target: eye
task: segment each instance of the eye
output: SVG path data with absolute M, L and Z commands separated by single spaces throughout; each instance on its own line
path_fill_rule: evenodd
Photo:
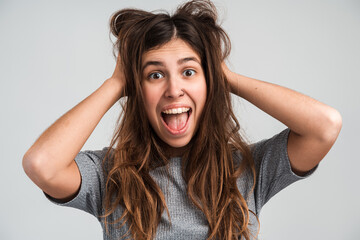
M 196 73 L 195 70 L 189 69 L 188 69 L 184 71 L 183 74 L 183 75 L 187 77 L 191 77 L 192 76 Z
M 155 73 L 151 73 L 148 77 L 150 79 L 159 79 L 165 77 L 159 72 L 153 72 Z

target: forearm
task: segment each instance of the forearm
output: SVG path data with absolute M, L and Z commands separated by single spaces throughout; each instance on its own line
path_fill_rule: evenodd
M 338 136 L 338 128 L 332 127 L 339 122 L 340 114 L 333 108 L 305 95 L 281 86 L 240 75 L 232 72 L 228 72 L 227 76 L 233 93 L 247 100 L 262 110 L 283 123 L 293 131 L 299 135 L 317 138 L 320 140 L 332 138 Z
M 62 116 L 46 130 L 42 134 L 25 154 L 23 160 L 23 165 L 26 172 L 37 172 L 37 174 L 42 174 L 41 178 L 51 178 L 55 174 L 68 166 L 79 152 L 91 134 L 103 116 L 120 97 L 122 90 L 122 86 L 118 82 L 108 79 L 94 92 L 66 113 Z

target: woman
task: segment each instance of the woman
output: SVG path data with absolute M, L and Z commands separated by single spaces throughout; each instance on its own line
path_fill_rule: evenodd
M 254 239 L 258 232 L 258 216 L 263 205 L 278 192 L 290 184 L 311 174 L 334 143 L 341 129 L 341 116 L 335 109 L 299 93 L 283 87 L 246 77 L 230 71 L 223 62 L 230 52 L 230 42 L 225 32 L 217 23 L 215 6 L 209 1 L 190 1 L 179 7 L 173 15 L 162 13 L 157 14 L 133 9 L 120 10 L 112 16 L 110 23 L 112 33 L 117 37 L 115 48 L 119 56 L 114 73 L 92 94 L 60 118 L 42 134 L 24 156 L 23 165 L 26 173 L 46 194 L 49 199 L 57 204 L 79 208 L 92 214 L 98 218 L 104 230 L 104 239 Z M 230 92 L 242 97 L 289 127 L 272 138 L 248 145 L 239 134 L 240 127 L 233 113 L 230 98 Z M 97 151 L 80 151 L 82 147 L 104 114 L 122 97 L 126 99 L 123 106 L 123 111 L 110 146 Z

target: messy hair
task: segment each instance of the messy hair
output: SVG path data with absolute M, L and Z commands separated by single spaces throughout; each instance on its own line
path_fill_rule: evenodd
M 123 227 L 126 223 L 129 229 L 126 235 L 134 239 L 154 239 L 164 209 L 171 220 L 163 192 L 148 172 L 160 166 L 167 166 L 169 160 L 163 148 L 163 144 L 152 128 L 145 112 L 143 94 L 141 89 L 142 69 L 142 57 L 147 51 L 160 47 L 175 38 L 185 41 L 199 55 L 206 79 L 207 93 L 205 105 L 199 121 L 199 126 L 182 158 L 182 175 L 187 186 L 187 194 L 196 207 L 204 213 L 209 226 L 208 239 L 250 239 L 251 235 L 249 228 L 250 213 L 254 214 L 247 206 L 246 197 L 242 196 L 237 187 L 237 179 L 246 169 L 252 172 L 254 189 L 256 179 L 254 165 L 249 146 L 240 135 L 240 126 L 232 110 L 229 85 L 221 66 L 222 62 L 226 59 L 230 51 L 230 39 L 218 23 L 216 8 L 211 1 L 200 0 L 183 3 L 172 15 L 165 12 L 149 12 L 137 9 L 123 9 L 113 14 L 110 21 L 111 32 L 115 37 L 114 50 L 119 55 L 126 81 L 124 92 L 127 98 L 123 105 L 123 110 L 106 156 L 113 150 L 113 156 L 104 161 L 106 176 L 106 185 L 103 205 L 105 212 L 104 216 L 105 227 Z M 124 210 L 118 220 L 111 217 L 120 204 Z M 241 152 L 241 161 L 234 161 L 234 151 Z

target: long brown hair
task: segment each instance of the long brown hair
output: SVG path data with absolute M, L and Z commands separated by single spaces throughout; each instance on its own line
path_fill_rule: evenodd
M 236 239 L 240 236 L 248 240 L 252 237 L 249 228 L 249 210 L 245 199 L 238 190 L 236 181 L 243 172 L 250 169 L 253 175 L 253 189 L 255 185 L 255 170 L 249 146 L 239 134 L 240 126 L 232 110 L 229 85 L 221 67 L 223 61 L 230 53 L 230 41 L 227 35 L 217 22 L 217 10 L 210 1 L 202 0 L 199 1 L 190 1 L 178 7 L 173 15 L 163 12 L 154 13 L 135 9 L 123 9 L 113 14 L 110 21 L 111 33 L 115 36 L 114 51 L 119 53 L 126 79 L 125 94 L 127 98 L 123 104 L 123 111 L 120 117 L 103 164 L 107 179 L 103 205 L 105 210 L 104 219 L 106 228 L 110 225 L 120 227 L 127 224 L 129 230 L 127 234 L 136 239 L 153 239 L 164 209 L 170 218 L 164 195 L 149 173 L 154 168 L 167 165 L 168 157 L 163 147 L 164 144 L 152 129 L 146 115 L 141 87 L 142 71 L 142 57 L 145 52 L 163 45 L 175 37 L 184 40 L 199 54 L 205 75 L 207 87 L 206 102 L 200 120 L 200 124 L 183 157 L 182 174 L 187 186 L 187 192 L 190 199 L 205 215 L 209 225 L 208 239 Z M 111 220 L 111 216 L 120 204 L 124 210 L 120 218 Z M 242 162 L 236 162 L 233 158 L 234 151 L 240 151 L 242 158 Z M 107 159 L 112 149 L 114 155 Z

